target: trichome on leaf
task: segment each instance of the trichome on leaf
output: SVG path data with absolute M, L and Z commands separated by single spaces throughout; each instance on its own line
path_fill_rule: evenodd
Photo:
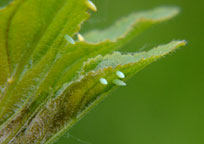
M 173 41 L 165 45 L 158 46 L 147 52 L 140 52 L 133 54 L 123 54 L 115 51 L 122 47 L 128 42 L 150 27 L 161 22 L 168 20 L 175 16 L 179 12 L 178 8 L 172 7 L 162 7 L 138 13 L 134 13 L 118 21 L 112 26 L 104 30 L 94 30 L 82 35 L 78 33 L 83 22 L 89 18 L 89 9 L 96 11 L 96 7 L 90 0 L 13 0 L 7 7 L 0 9 L 0 144 L 14 143 L 19 144 L 26 143 L 53 143 L 94 106 L 103 99 L 116 87 L 126 85 L 125 81 L 146 66 L 182 46 L 185 45 L 185 41 Z M 79 40 L 73 39 L 76 34 Z

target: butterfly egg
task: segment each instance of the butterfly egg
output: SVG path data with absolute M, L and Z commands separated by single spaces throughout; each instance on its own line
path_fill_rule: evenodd
M 117 71 L 116 74 L 119 78 L 125 78 L 125 76 L 123 72 L 119 71 Z
M 100 83 L 104 85 L 107 85 L 108 83 L 106 79 L 104 78 L 100 78 Z
M 86 0 L 86 4 L 89 9 L 91 9 L 91 10 L 96 12 L 97 10 L 97 9 L 95 5 L 92 1 L 88 0 Z
M 113 82 L 115 84 L 119 86 L 126 86 L 126 83 L 118 79 L 114 79 Z
M 80 34 L 77 34 L 78 40 L 81 41 L 85 41 L 84 37 Z
M 68 42 L 72 44 L 75 44 L 75 40 L 74 42 L 73 38 L 66 34 L 65 37 L 65 38 L 67 41 Z

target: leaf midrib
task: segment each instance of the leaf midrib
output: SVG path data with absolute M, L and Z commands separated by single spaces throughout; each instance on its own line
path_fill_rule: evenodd
M 8 60 L 9 70 L 9 78 L 11 75 L 11 69 L 10 58 L 9 54 L 8 41 L 8 35 L 10 28 L 11 22 L 16 13 L 19 9 L 20 7 L 26 0 L 23 0 L 20 2 L 19 3 L 15 9 L 12 13 L 8 20 L 8 26 L 6 27 L 5 40 L 6 40 L 5 43 L 5 47 L 7 55 L 7 60 L 8 58 L 7 62 Z

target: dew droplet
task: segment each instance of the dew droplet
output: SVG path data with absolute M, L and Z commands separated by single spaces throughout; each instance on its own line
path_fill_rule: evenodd
M 126 83 L 118 79 L 114 79 L 113 82 L 115 84 L 119 86 L 126 86 Z
M 117 71 L 116 74 L 119 78 L 125 78 L 125 76 L 123 72 L 119 71 Z
M 68 42 L 72 44 L 75 44 L 75 40 L 74 42 L 73 38 L 66 34 L 65 37 L 65 38 L 67 41 Z
M 86 0 L 86 3 L 87 7 L 96 12 L 97 10 L 96 6 L 95 5 L 92 1 L 88 0 Z
M 106 79 L 104 78 L 100 78 L 100 83 L 104 85 L 107 85 L 108 83 Z
M 84 37 L 80 34 L 77 34 L 77 36 L 80 42 L 81 41 L 85 41 Z

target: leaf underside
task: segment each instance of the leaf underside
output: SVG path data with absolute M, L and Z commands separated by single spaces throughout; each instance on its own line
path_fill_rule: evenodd
M 0 107 L 0 144 L 12 143 L 52 143 L 65 132 L 94 106 L 108 95 L 113 89 L 117 87 L 113 80 L 119 79 L 115 72 L 122 71 L 126 76 L 122 81 L 125 81 L 146 66 L 160 58 L 175 50 L 179 47 L 185 45 L 185 41 L 173 41 L 168 44 L 159 46 L 147 52 L 133 53 L 124 55 L 115 51 L 122 47 L 129 41 L 133 39 L 146 29 L 156 24 L 167 20 L 175 16 L 179 12 L 178 8 L 172 7 L 161 7 L 148 11 L 132 14 L 119 20 L 115 24 L 104 30 L 94 30 L 84 34 L 85 41 L 76 40 L 75 44 L 70 43 L 63 37 L 66 35 L 73 37 L 78 33 L 81 25 L 89 16 L 86 0 L 15 0 L 5 8 L 0 9 Z M 109 83 L 105 86 L 99 80 L 104 77 Z

